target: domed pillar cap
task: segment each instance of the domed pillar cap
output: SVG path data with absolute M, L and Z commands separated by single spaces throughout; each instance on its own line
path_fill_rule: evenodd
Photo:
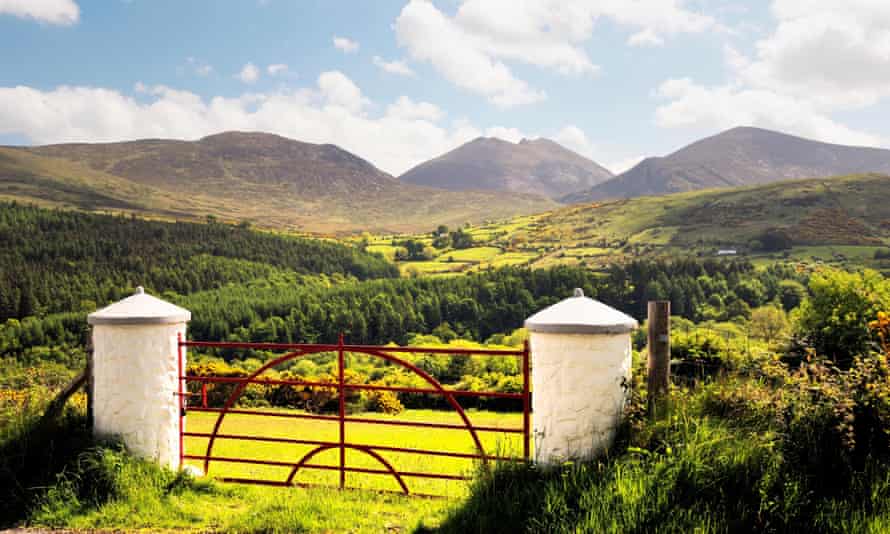
M 173 324 L 189 322 L 191 315 L 190 311 L 145 293 L 141 285 L 133 295 L 99 310 L 88 315 L 88 324 L 93 325 L 134 325 Z
M 598 301 L 584 296 L 582 288 L 575 288 L 573 296 L 542 310 L 526 319 L 525 326 L 530 332 L 547 333 L 588 334 L 615 334 L 628 333 L 638 328 L 638 322 L 631 317 L 609 306 Z

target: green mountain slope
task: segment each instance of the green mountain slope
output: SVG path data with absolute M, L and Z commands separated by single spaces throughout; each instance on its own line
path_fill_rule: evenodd
M 135 217 L 82 213 L 65 210 L 50 210 L 10 203 L 0 203 L 0 320 L 57 312 L 90 311 L 120 297 L 137 285 L 143 285 L 155 292 L 172 291 L 184 294 L 279 275 L 296 284 L 301 275 L 326 275 L 336 278 L 368 279 L 399 276 L 394 266 L 382 258 L 330 240 L 299 238 L 224 224 L 174 223 L 146 220 Z
M 557 205 L 554 201 L 536 195 L 496 192 L 454 192 L 402 183 L 364 160 L 333 145 L 303 143 L 270 134 L 230 132 L 195 141 L 147 140 L 121 143 L 52 145 L 40 147 L 0 147 L 0 198 L 33 201 L 40 204 L 89 210 L 110 210 L 179 218 L 202 218 L 208 214 L 229 221 L 251 220 L 263 226 L 321 233 L 365 231 L 415 231 L 433 224 L 456 224 L 544 211 Z
M 871 260 L 876 250 L 890 246 L 890 175 L 868 174 L 818 179 L 795 180 L 731 189 L 716 189 L 570 206 L 543 214 L 514 218 L 503 222 L 473 226 L 464 230 L 473 237 L 474 248 L 466 250 L 441 249 L 430 262 L 402 262 L 402 271 L 416 271 L 421 274 L 458 272 L 508 264 L 526 264 L 543 267 L 555 264 L 583 264 L 599 266 L 636 257 L 659 255 L 715 255 L 718 249 L 733 249 L 742 254 L 771 255 L 791 245 L 790 255 L 804 257 L 842 255 Z M 391 238 L 373 240 L 369 249 L 393 256 L 395 251 Z M 433 240 L 427 235 L 414 237 L 428 244 Z
M 543 230 L 531 234 L 543 236 L 547 232 L 556 232 L 568 239 L 595 239 L 605 244 L 647 244 L 685 247 L 699 245 L 744 247 L 768 230 L 780 229 L 788 233 L 795 244 L 804 245 L 838 244 L 859 245 L 881 245 L 890 235 L 890 205 L 885 201 L 890 189 L 890 176 L 869 174 L 830 178 L 780 182 L 765 185 L 728 189 L 707 190 L 656 197 L 646 197 L 579 206 L 555 211 L 536 219 Z

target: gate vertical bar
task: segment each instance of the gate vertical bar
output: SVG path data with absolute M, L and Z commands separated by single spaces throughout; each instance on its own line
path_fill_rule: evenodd
M 183 421 L 185 413 L 183 382 L 184 371 L 183 366 L 183 344 L 182 333 L 177 333 L 177 352 L 178 350 L 177 365 L 178 372 L 177 379 L 177 389 L 179 412 L 179 469 L 183 469 L 184 454 L 184 436 Z
M 523 454 L 526 461 L 530 460 L 530 373 L 530 349 L 529 340 L 524 341 L 524 348 L 522 358 L 523 388 Z
M 345 418 L 346 414 L 345 405 L 345 391 L 344 368 L 345 364 L 344 359 L 344 336 L 340 332 L 338 344 L 338 372 L 339 394 L 339 430 L 340 452 L 340 477 L 339 484 L 341 489 L 345 487 Z

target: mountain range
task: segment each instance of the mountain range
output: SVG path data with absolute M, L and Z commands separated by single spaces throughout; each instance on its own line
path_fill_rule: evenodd
M 542 138 L 533 140 L 525 139 L 515 143 L 492 137 L 479 137 L 441 156 L 420 164 L 400 176 L 399 180 L 403 182 L 455 191 L 470 190 L 495 190 L 536 194 L 556 198 L 585 190 L 613 177 L 611 172 L 594 162 L 550 140 Z
M 890 150 L 830 144 L 763 129 L 750 127 L 737 127 L 693 143 L 665 157 L 649 157 L 622 174 L 582 192 L 569 194 L 559 199 L 565 203 L 579 203 L 725 187 L 756 185 L 791 179 L 816 178 L 859 173 L 890 173 Z
M 616 177 L 592 161 L 547 139 L 524 140 L 514 143 L 494 138 L 477 138 L 437 158 L 425 162 L 396 178 L 356 155 L 334 145 L 306 143 L 267 133 L 227 132 L 192 141 L 152 139 L 112 143 L 80 143 L 25 147 L 0 147 L 0 199 L 23 201 L 64 208 L 133 213 L 164 218 L 191 219 L 212 216 L 229 221 L 251 221 L 266 227 L 327 234 L 367 231 L 378 233 L 427 231 L 439 224 L 452 226 L 548 211 L 559 206 L 555 199 L 571 204 L 726 187 L 760 185 L 789 179 L 830 177 L 843 174 L 874 173 L 884 176 L 890 173 L 890 150 L 829 144 L 757 128 L 739 127 L 702 139 L 667 156 L 650 158 Z
M 115 143 L 63 144 L 32 147 L 0 147 L 0 198 L 30 201 L 46 205 L 92 210 L 129 212 L 175 218 L 214 216 L 229 221 L 252 221 L 265 226 L 320 233 L 367 231 L 384 232 L 416 231 L 437 224 L 459 225 L 467 222 L 543 211 L 556 206 L 554 201 L 537 195 L 486 191 L 450 191 L 404 183 L 357 156 L 334 145 L 305 143 L 266 133 L 225 132 L 195 141 L 160 140 L 154 139 Z

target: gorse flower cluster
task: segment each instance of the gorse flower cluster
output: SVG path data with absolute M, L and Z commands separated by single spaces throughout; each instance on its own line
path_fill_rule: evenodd
M 869 328 L 877 334 L 882 350 L 887 359 L 890 359 L 890 314 L 881 310 L 877 315 L 877 319 L 869 323 Z

